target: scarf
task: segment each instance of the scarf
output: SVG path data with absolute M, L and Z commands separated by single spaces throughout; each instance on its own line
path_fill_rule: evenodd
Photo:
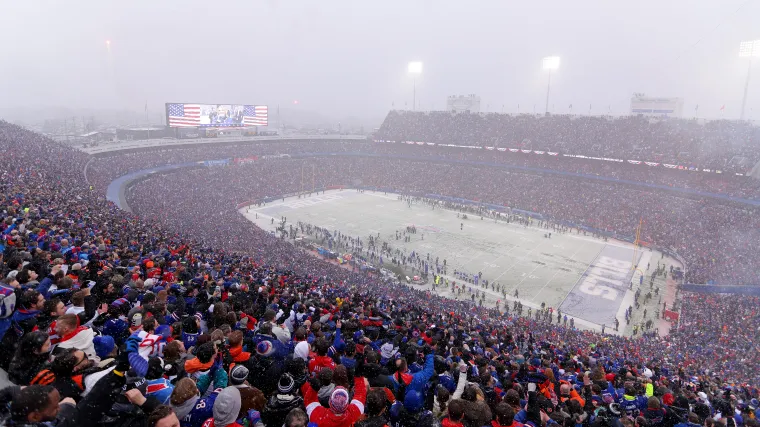
M 181 420 L 191 412 L 197 402 L 200 398 L 200 394 L 197 394 L 193 397 L 192 397 L 181 404 L 177 405 L 172 404 L 171 406 L 174 410 L 177 418 Z
M 232 356 L 234 361 L 240 363 L 248 361 L 250 359 L 251 353 L 249 352 L 244 352 L 242 346 L 236 346 L 234 347 L 230 347 L 229 350 L 230 355 Z
M 214 362 L 214 358 L 208 362 L 204 364 L 197 358 L 190 359 L 185 362 L 185 371 L 189 374 L 210 369 Z

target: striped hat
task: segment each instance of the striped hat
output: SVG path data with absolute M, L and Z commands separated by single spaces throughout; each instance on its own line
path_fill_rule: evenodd
M 247 379 L 249 374 L 249 370 L 241 364 L 240 365 L 236 365 L 230 370 L 229 379 L 230 385 L 235 386 L 244 384 Z
M 288 373 L 284 373 L 280 378 L 278 384 L 278 391 L 282 394 L 291 394 L 293 390 L 295 385 L 293 377 Z
M 130 305 L 129 301 L 125 298 L 119 298 L 115 300 L 109 305 L 111 305 L 117 307 L 118 307 L 125 304 L 129 306 Z

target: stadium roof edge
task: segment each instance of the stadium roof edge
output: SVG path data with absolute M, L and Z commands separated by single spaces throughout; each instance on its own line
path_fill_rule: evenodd
M 218 144 L 244 142 L 284 141 L 305 140 L 338 140 L 355 141 L 368 139 L 367 135 L 315 135 L 300 134 L 284 136 L 228 137 L 185 139 L 162 139 L 164 138 L 145 140 L 126 140 L 100 144 L 96 146 L 85 147 L 73 147 L 88 154 L 96 156 L 121 151 L 131 151 L 161 147 L 163 148 L 211 144 Z

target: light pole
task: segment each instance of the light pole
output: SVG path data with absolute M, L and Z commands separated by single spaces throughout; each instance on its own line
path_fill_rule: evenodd
M 752 57 L 760 56 L 760 39 L 756 40 L 740 42 L 739 56 L 749 58 L 748 63 L 748 70 L 744 90 L 741 112 L 740 119 L 744 121 L 745 115 L 745 108 L 747 97 L 748 89 L 751 73 L 752 61 Z
M 548 80 L 546 98 L 545 109 L 545 113 L 548 113 L 549 101 L 550 92 L 551 76 L 552 71 L 557 70 L 559 66 L 560 62 L 560 57 L 556 56 L 549 56 L 542 59 L 542 68 L 548 71 Z
M 423 63 L 418 61 L 409 62 L 408 67 L 408 73 L 413 76 L 413 111 L 416 110 L 416 77 L 422 73 Z

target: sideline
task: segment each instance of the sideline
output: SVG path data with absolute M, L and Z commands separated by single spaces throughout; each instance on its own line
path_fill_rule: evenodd
M 94 161 L 95 157 L 91 156 L 87 163 L 85 165 L 83 169 L 83 173 L 85 181 L 88 186 L 91 186 L 91 184 L 88 178 L 88 174 L 87 172 L 90 165 L 93 161 Z

